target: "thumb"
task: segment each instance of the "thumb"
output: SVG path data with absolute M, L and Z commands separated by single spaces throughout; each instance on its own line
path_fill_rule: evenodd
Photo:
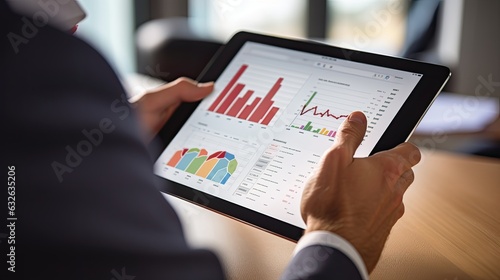
M 180 102 L 192 102 L 200 100 L 210 94 L 213 90 L 214 85 L 213 82 L 207 83 L 198 83 L 195 81 L 188 78 L 180 78 L 174 81 L 155 89 L 144 96 L 148 99 L 148 103 L 158 106 L 162 108 L 177 104 Z
M 170 97 L 176 98 L 180 101 L 185 102 L 192 102 L 197 101 L 205 97 L 212 92 L 213 88 L 213 82 L 205 83 L 198 83 L 195 81 L 188 78 L 180 78 L 173 82 L 172 82 L 169 89 L 172 93 Z
M 341 150 L 345 150 L 346 156 L 352 157 L 362 141 L 366 132 L 367 125 L 367 121 L 366 117 L 363 113 L 359 111 L 355 111 L 350 114 L 346 120 L 342 123 L 337 132 L 335 142 L 332 148 L 337 148 L 341 147 Z

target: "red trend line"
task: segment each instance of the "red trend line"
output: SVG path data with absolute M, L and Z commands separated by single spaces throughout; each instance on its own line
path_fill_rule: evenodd
M 324 112 L 317 112 L 318 108 L 318 106 L 315 106 L 306 110 L 306 107 L 304 106 L 301 111 L 300 115 L 303 115 L 311 111 L 313 111 L 313 115 L 316 116 L 318 115 L 322 117 L 332 117 L 336 119 L 345 118 L 349 117 L 347 116 L 349 115 L 340 115 L 336 116 L 336 115 L 330 113 L 329 109 L 328 109 Z

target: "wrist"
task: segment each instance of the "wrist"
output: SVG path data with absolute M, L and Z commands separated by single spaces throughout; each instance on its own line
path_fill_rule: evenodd
M 360 245 L 358 241 L 360 240 L 359 236 L 359 232 L 352 230 L 354 226 L 348 226 L 347 222 L 343 221 L 340 219 L 336 219 L 336 221 L 332 223 L 331 220 L 324 220 L 312 218 L 308 218 L 306 228 L 304 234 L 315 232 L 329 232 L 336 235 L 341 237 L 347 241 L 359 250 Z
M 333 223 L 329 220 L 325 220 L 317 219 L 312 217 L 308 217 L 306 224 L 305 234 L 306 233 L 317 231 L 327 231 L 338 235 L 342 232 L 345 227 L 342 222 L 338 221 L 338 220 Z

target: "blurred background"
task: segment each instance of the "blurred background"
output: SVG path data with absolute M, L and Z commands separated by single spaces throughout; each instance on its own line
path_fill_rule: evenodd
M 219 47 L 235 33 L 244 30 L 286 37 L 316 40 L 337 46 L 447 65 L 453 72 L 451 79 L 418 128 L 411 141 L 424 148 L 435 149 L 494 157 L 500 157 L 500 123 L 498 119 L 500 91 L 500 21 L 500 0 L 330 0 L 110 0 L 104 1 L 78 0 L 87 13 L 87 18 L 80 23 L 77 34 L 99 49 L 124 79 L 131 80 L 138 75 L 170 81 L 180 76 L 196 77 Z M 146 85 L 142 78 L 144 88 L 156 84 L 152 82 Z

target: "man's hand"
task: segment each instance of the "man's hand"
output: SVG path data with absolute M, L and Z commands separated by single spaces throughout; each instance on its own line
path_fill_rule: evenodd
M 369 273 L 373 270 L 379 259 L 383 248 L 391 229 L 396 222 L 404 214 L 403 195 L 415 178 L 411 168 L 419 162 L 421 157 L 419 150 L 411 144 L 407 143 L 402 144 L 391 150 L 381 152 L 367 158 L 353 158 L 354 153 L 362 141 L 366 131 L 366 117 L 360 112 L 353 112 L 339 128 L 334 145 L 325 153 L 319 166 L 315 173 L 308 182 L 303 193 L 301 208 L 302 216 L 307 225 L 306 232 L 325 230 L 340 235 L 351 243 L 361 255 Z
M 200 100 L 205 97 L 213 91 L 213 82 L 201 84 L 187 78 L 180 78 L 145 94 L 132 104 L 137 106 L 140 120 L 146 128 L 151 138 L 154 137 L 169 119 L 177 107 L 183 102 L 194 102 Z

